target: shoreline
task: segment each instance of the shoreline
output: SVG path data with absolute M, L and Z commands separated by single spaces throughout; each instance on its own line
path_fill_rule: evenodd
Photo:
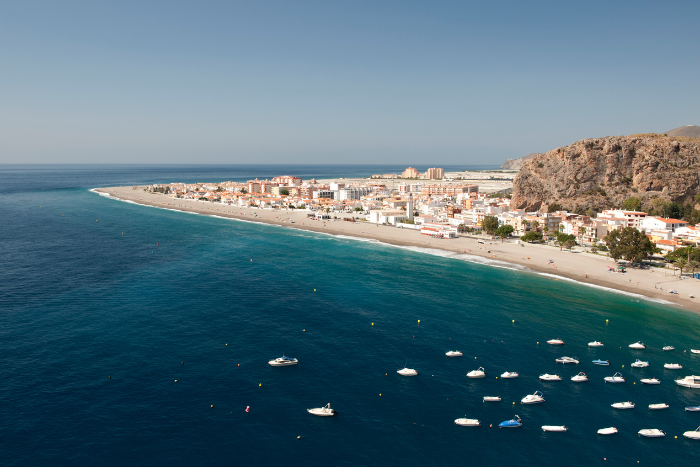
M 569 252 L 545 245 L 506 243 L 475 236 L 461 236 L 456 239 L 435 239 L 422 235 L 416 230 L 373 224 L 363 221 L 351 222 L 343 221 L 342 217 L 353 217 L 353 214 L 340 214 L 340 219 L 321 221 L 307 218 L 308 210 L 293 211 L 238 207 L 199 201 L 175 199 L 166 195 L 145 192 L 141 189 L 134 190 L 130 186 L 93 188 L 89 191 L 124 201 L 142 205 L 264 224 L 275 225 L 360 240 L 374 241 L 397 247 L 416 249 L 424 253 L 444 256 L 463 255 L 462 260 L 538 274 L 557 280 L 565 280 L 668 305 L 674 305 L 700 314 L 700 299 L 690 299 L 689 294 L 700 295 L 700 282 L 695 279 L 681 280 L 670 271 L 654 269 L 644 270 L 628 269 L 626 273 L 607 272 L 609 266 L 614 267 L 616 263 L 610 258 L 579 251 Z M 668 293 L 669 288 L 678 291 L 678 295 Z

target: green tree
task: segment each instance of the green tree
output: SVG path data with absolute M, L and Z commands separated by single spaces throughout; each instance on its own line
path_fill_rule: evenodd
M 281 189 L 280 191 L 280 195 L 283 195 L 288 196 L 289 194 L 289 190 L 287 189 Z
M 522 241 L 531 242 L 541 242 L 543 238 L 543 237 L 542 233 L 535 231 L 531 231 L 520 237 Z
M 636 197 L 629 197 L 621 205 L 622 209 L 630 211 L 640 211 L 642 206 L 642 203 L 640 199 Z
M 654 211 L 657 213 L 655 214 L 660 214 L 665 216 L 665 210 L 666 202 L 664 199 L 660 198 L 655 198 L 651 200 Z
M 673 252 L 669 252 L 665 257 L 667 261 L 672 262 L 681 257 L 685 258 L 689 261 L 700 261 L 700 249 L 690 246 L 681 248 Z
M 532 224 L 533 229 L 535 229 L 535 231 L 539 231 L 539 229 L 540 223 L 537 221 L 533 221 Z
M 576 242 L 575 236 L 562 233 L 561 233 L 557 235 L 556 240 L 556 244 L 560 247 L 560 251 L 565 247 L 567 242 L 571 241 Z
M 240 191 L 240 193 L 245 194 L 247 193 L 247 190 L 245 188 L 241 188 Z
M 563 246 L 569 250 L 570 251 L 575 245 L 576 247 L 576 242 L 574 239 L 570 239 L 566 241 Z
M 646 234 L 632 227 L 614 230 L 605 237 L 605 241 L 609 249 L 610 256 L 616 261 L 622 258 L 631 262 L 640 263 L 654 253 L 655 247 Z
M 482 223 L 482 227 L 489 235 L 494 235 L 499 227 L 498 219 L 493 216 L 485 216 Z
M 688 264 L 688 260 L 684 257 L 678 257 L 674 262 L 675 266 L 679 268 L 680 271 L 680 275 L 683 275 L 683 270 Z
M 499 227 L 496 231 L 496 235 L 497 235 L 501 238 L 502 242 L 504 241 L 504 237 L 509 236 L 511 235 L 514 230 L 514 228 L 510 225 L 504 225 Z

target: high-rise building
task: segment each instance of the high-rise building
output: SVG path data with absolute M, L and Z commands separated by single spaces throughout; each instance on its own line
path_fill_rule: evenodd
M 416 169 L 412 167 L 408 167 L 402 174 L 402 178 L 419 178 L 420 174 Z
M 428 179 L 440 179 L 444 178 L 444 169 L 440 168 L 429 168 L 425 173 L 423 177 L 423 178 Z

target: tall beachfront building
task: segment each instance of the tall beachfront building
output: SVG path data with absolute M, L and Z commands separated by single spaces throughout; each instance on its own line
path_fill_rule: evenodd
M 419 178 L 420 174 L 416 169 L 412 167 L 408 167 L 402 174 L 402 178 Z
M 425 173 L 423 177 L 423 178 L 431 180 L 436 179 L 440 179 L 444 178 L 444 169 L 442 168 L 429 168 Z

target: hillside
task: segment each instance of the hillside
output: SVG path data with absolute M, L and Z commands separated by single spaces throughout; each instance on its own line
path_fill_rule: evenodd
M 515 178 L 511 207 L 533 211 L 554 203 L 560 204 L 563 208 L 571 211 L 592 208 L 600 210 L 620 205 L 627 197 L 634 196 L 640 198 L 645 206 L 650 206 L 653 198 L 662 198 L 667 201 L 687 200 L 700 191 L 700 139 L 678 136 L 667 136 L 656 134 L 627 135 L 584 140 L 538 155 L 524 163 Z
M 517 159 L 508 159 L 501 165 L 500 170 L 519 170 L 524 162 L 531 159 L 541 153 L 532 153 Z
M 681 127 L 665 132 L 666 136 L 678 136 L 687 137 L 700 138 L 700 126 L 692 125 L 689 125 Z

